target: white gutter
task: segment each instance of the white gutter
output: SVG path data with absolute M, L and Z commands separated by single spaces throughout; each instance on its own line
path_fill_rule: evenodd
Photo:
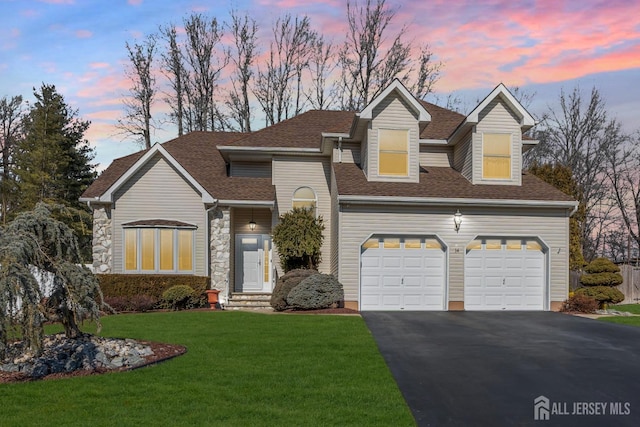
M 413 197 L 377 196 L 339 195 L 337 200 L 341 203 L 347 203 L 363 205 L 370 204 L 420 205 L 444 206 L 459 205 L 478 207 L 484 207 L 488 206 L 497 207 L 516 207 L 549 208 L 567 208 L 577 209 L 577 202 L 569 201 L 546 201 L 503 199 L 482 199 L 460 198 L 435 198 Z
M 419 144 L 439 145 L 448 145 L 448 141 L 445 139 L 420 139 L 418 140 Z
M 257 152 L 270 154 L 271 153 L 275 154 L 282 153 L 308 153 L 312 154 L 321 153 L 321 148 L 306 148 L 284 147 L 251 147 L 245 146 L 241 147 L 233 146 L 218 146 L 216 147 L 219 151 L 232 152 Z
M 265 207 L 272 208 L 276 205 L 274 201 L 266 201 L 244 200 L 217 200 L 218 205 L 230 206 L 243 207 L 254 207 L 258 208 Z

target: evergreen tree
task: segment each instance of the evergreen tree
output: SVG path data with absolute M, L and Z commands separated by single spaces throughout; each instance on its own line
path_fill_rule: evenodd
M 569 255 L 570 270 L 580 270 L 586 263 L 582 253 L 582 225 L 585 219 L 586 211 L 582 193 L 579 188 L 570 168 L 559 164 L 544 164 L 540 165 L 535 162 L 528 170 L 529 172 L 568 195 L 572 197 L 579 202 L 578 209 L 570 219 L 569 225 L 570 229 L 569 244 L 570 242 Z
M 43 84 L 39 90 L 34 89 L 35 103 L 31 108 L 24 121 L 24 138 L 17 144 L 15 153 L 16 173 L 20 195 L 16 212 L 21 212 L 33 209 L 38 202 L 62 204 L 68 207 L 66 214 L 58 218 L 71 227 L 78 235 L 84 258 L 89 259 L 91 235 L 91 217 L 87 208 L 77 200 L 96 177 L 94 165 L 90 163 L 95 155 L 84 136 L 91 122 L 79 119 L 77 110 L 72 110 L 53 85 Z

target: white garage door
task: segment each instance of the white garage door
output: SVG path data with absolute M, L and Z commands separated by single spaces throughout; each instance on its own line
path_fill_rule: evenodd
M 467 246 L 465 260 L 464 305 L 466 310 L 545 310 L 545 259 L 543 249 L 540 243 L 534 239 L 488 239 L 477 239 Z
M 362 246 L 361 263 L 361 310 L 443 310 L 445 290 L 445 252 L 443 246 L 437 239 L 429 237 L 384 237 L 372 237 Z

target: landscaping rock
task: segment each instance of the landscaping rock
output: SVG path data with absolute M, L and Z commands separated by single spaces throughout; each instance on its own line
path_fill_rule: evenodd
M 7 372 L 19 372 L 33 378 L 40 378 L 51 374 L 72 372 L 78 370 L 86 370 L 126 368 L 142 365 L 145 357 L 154 354 L 150 346 L 129 339 L 127 340 L 98 337 L 86 334 L 74 339 L 67 338 L 63 333 L 44 337 L 42 353 L 38 358 L 25 351 L 23 342 L 15 342 L 9 346 L 5 360 L 0 360 L 0 370 Z

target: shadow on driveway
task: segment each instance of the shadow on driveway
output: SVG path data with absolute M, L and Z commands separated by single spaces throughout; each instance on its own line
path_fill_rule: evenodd
M 542 312 L 363 312 L 363 317 L 413 414 L 419 426 L 461 425 L 480 426 L 553 425 L 600 426 L 640 426 L 640 328 L 613 324 L 558 313 Z M 534 399 L 540 396 L 548 397 L 549 405 L 541 404 L 540 415 L 548 405 L 549 421 L 534 421 Z M 611 415 L 612 411 L 624 413 L 628 415 Z M 576 408 L 585 414 L 573 413 Z M 597 410 L 605 415 L 593 414 Z

